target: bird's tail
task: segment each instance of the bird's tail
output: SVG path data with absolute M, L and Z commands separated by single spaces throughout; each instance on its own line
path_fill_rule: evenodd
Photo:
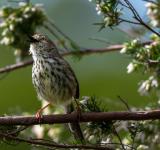
M 85 144 L 85 140 L 81 129 L 80 126 L 81 125 L 77 122 L 73 123 L 70 123 L 68 124 L 71 132 L 72 132 L 76 140 L 82 143 L 83 144 Z M 74 111 L 74 107 L 72 103 L 67 106 L 66 107 L 66 112 L 69 113 L 73 112 Z

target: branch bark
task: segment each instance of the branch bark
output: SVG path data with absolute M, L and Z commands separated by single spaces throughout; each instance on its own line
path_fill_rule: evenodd
M 130 112 L 126 111 L 114 112 L 92 112 L 82 113 L 77 119 L 77 114 L 78 113 L 74 112 L 70 114 L 66 114 L 48 115 L 44 115 L 40 123 L 39 120 L 34 116 L 12 116 L 0 117 L 0 125 L 27 125 L 46 124 L 55 124 L 70 123 L 79 121 L 80 122 L 99 122 L 103 121 L 122 120 L 122 121 L 129 120 L 133 120 L 137 121 L 146 120 L 153 120 L 160 119 L 160 110 L 154 110 L 150 111 L 140 111 Z
M 121 50 L 123 47 L 123 45 L 121 44 L 117 45 L 113 45 L 103 48 L 98 48 L 94 49 L 90 48 L 86 49 L 82 49 L 79 51 L 71 51 L 62 53 L 62 56 L 74 55 L 77 54 L 82 56 L 85 55 L 96 54 L 100 54 L 109 52 L 113 52 Z M 33 62 L 33 60 L 26 60 L 28 61 L 18 63 L 16 64 L 7 65 L 7 66 L 0 68 L 0 73 L 3 73 L 13 71 L 17 69 L 23 68 L 28 66 L 32 64 Z M 150 42 L 152 41 L 149 41 L 142 43 L 144 45 L 152 43 Z

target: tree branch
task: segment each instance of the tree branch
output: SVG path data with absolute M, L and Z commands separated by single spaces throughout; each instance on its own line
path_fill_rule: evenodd
M 62 56 L 75 55 L 73 54 L 83 55 L 87 55 L 91 54 L 100 53 L 110 52 L 117 51 L 123 48 L 123 45 L 113 45 L 105 48 L 89 49 L 85 49 L 78 51 L 71 51 L 62 53 Z M 28 61 L 18 63 L 16 64 L 9 65 L 2 68 L 0 68 L 0 73 L 8 72 L 18 69 L 29 66 L 30 65 L 33 63 L 33 60 L 26 60 Z
M 113 45 L 103 48 L 91 49 L 93 48 L 86 49 L 82 49 L 79 51 L 71 51 L 62 53 L 62 56 L 75 55 L 75 54 L 82 55 L 98 54 L 110 52 L 113 52 L 121 50 L 123 47 L 123 45 L 121 44 L 117 45 Z M 33 60 L 26 60 L 28 61 L 17 63 L 18 64 L 13 64 L 0 68 L 0 73 L 3 73 L 13 71 L 17 69 L 23 68 L 28 66 L 32 64 L 33 62 Z M 150 42 L 152 41 L 149 41 L 142 43 L 144 45 L 152 43 Z
M 82 113 L 80 117 L 81 118 L 77 118 L 77 114 L 78 113 L 74 112 L 70 114 L 66 114 L 48 115 L 44 115 L 40 123 L 39 120 L 35 118 L 37 117 L 31 116 L 14 116 L 0 117 L 0 125 L 27 125 L 46 124 L 55 124 L 70 123 L 79 121 L 80 122 L 99 122 L 103 121 L 122 120 L 122 121 L 129 120 L 133 120 L 137 121 L 146 120 L 153 120 L 160 119 L 160 110 L 153 110 L 151 111 L 140 111 L 130 112 L 126 111 L 114 112 L 94 112 Z
M 15 63 L 17 64 L 8 65 L 4 67 L 0 68 L 0 73 L 3 73 L 13 71 L 17 69 L 23 68 L 28 66 L 32 64 L 33 62 L 33 60 L 28 60 L 24 62 Z

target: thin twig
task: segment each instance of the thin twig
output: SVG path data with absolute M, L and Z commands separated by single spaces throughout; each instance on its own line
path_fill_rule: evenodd
M 27 129 L 29 126 L 23 126 L 25 127 L 20 127 L 20 128 L 14 131 L 7 133 L 7 135 L 14 135 L 19 133 Z
M 9 72 L 4 73 L 6 74 L 2 74 L 2 76 L 0 76 L 0 80 L 4 79 L 5 78 L 9 75 Z
M 107 44 L 108 45 L 113 43 L 109 41 L 107 41 L 105 39 L 93 37 L 90 37 L 89 40 L 93 40 L 99 42 Z
M 43 141 L 34 140 L 30 139 L 26 139 L 18 137 L 16 137 L 2 133 L 0 133 L 0 136 L 3 137 L 7 138 L 8 139 L 14 140 L 20 142 L 28 143 L 29 144 L 42 146 L 50 148 L 55 147 L 55 148 L 64 149 L 64 148 L 67 149 L 75 148 L 82 149 L 87 149 L 102 150 L 112 150 L 114 149 L 104 146 L 106 147 L 104 147 L 97 145 L 75 145 L 61 144 L 57 144 L 49 142 Z
M 116 130 L 115 126 L 113 124 L 113 132 L 117 137 L 120 143 L 123 150 L 126 150 L 120 136 Z
M 15 63 L 17 64 L 8 65 L 2 68 L 0 68 L 0 73 L 10 72 L 11 71 L 22 68 L 26 67 L 32 64 L 33 62 L 33 60 L 28 60 L 24 62 Z
M 78 47 L 77 43 L 74 42 L 76 41 L 74 41 L 67 35 L 57 26 L 56 26 L 54 22 L 51 21 L 51 19 L 48 19 L 48 23 L 49 21 L 50 25 L 54 26 L 52 27 L 55 28 L 57 31 L 58 32 L 69 41 L 75 44 L 76 46 L 77 44 L 77 48 Z
M 122 2 L 120 1 L 122 0 L 118 0 L 118 3 L 124 7 L 128 8 L 129 10 L 129 7 Z
M 64 44 L 66 43 L 62 43 L 61 40 L 60 36 L 53 31 L 48 25 L 44 24 L 44 26 L 43 24 L 44 28 L 48 30 L 60 43 L 61 41 L 62 46 L 67 50 L 68 49 L 66 45 Z
M 125 19 L 121 18 L 119 18 L 120 22 L 125 22 L 137 25 L 142 25 L 138 22 L 136 22 Z
M 131 111 L 131 109 L 128 104 L 124 99 L 119 96 L 118 95 L 119 100 L 125 105 L 128 111 Z
M 133 14 L 134 17 L 133 18 L 137 20 L 140 24 L 147 28 L 147 29 L 155 34 L 160 37 L 160 33 L 151 28 L 150 26 L 145 23 L 137 11 L 130 2 L 129 0 L 124 0 L 124 1 L 127 5 L 129 9 Z
M 129 9 L 130 9 L 134 16 L 135 17 L 140 19 L 141 20 L 142 20 L 139 14 L 130 2 L 131 1 L 125 0 L 124 1 L 127 5 Z

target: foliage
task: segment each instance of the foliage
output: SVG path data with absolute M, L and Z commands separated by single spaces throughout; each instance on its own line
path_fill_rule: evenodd
M 160 6 L 160 1 L 158 0 L 155 2 L 150 2 L 146 3 L 147 10 L 147 14 L 150 20 L 150 23 L 155 27 L 160 27 L 160 16 L 159 12 Z
M 126 22 L 133 24 L 137 24 L 141 25 L 145 27 L 154 33 L 150 37 L 150 42 L 144 45 L 143 42 L 142 43 L 140 39 L 135 39 L 131 41 L 124 43 L 124 48 L 120 51 L 122 54 L 126 54 L 130 56 L 132 60 L 131 61 L 127 67 L 127 73 L 131 73 L 136 71 L 140 71 L 144 74 L 148 74 L 149 76 L 147 80 L 140 81 L 139 83 L 139 87 L 138 91 L 139 91 L 141 95 L 148 95 L 148 92 L 154 89 L 155 90 L 159 89 L 160 74 L 159 76 L 160 68 L 159 64 L 160 58 L 160 43 L 159 45 L 160 39 L 160 35 L 153 29 L 144 22 L 138 13 L 133 6 L 128 0 L 120 1 L 114 0 L 116 1 L 102 0 L 98 0 L 100 1 L 96 1 L 96 9 L 98 6 L 98 13 L 100 12 L 102 13 L 104 18 L 111 19 L 113 22 L 114 18 L 115 17 L 111 17 L 116 13 L 117 13 L 118 8 L 120 7 L 121 12 L 123 12 L 122 10 L 128 9 L 133 15 L 133 19 L 127 21 L 122 13 L 119 13 L 118 17 L 116 17 L 116 24 L 107 24 L 103 20 L 102 24 L 105 24 L 103 27 L 107 26 L 111 27 L 119 25 L 119 23 Z M 148 1 L 145 5 L 147 9 L 147 14 L 150 20 L 149 22 L 150 22 L 153 27 L 159 27 L 159 23 L 160 19 L 159 15 L 160 1 L 158 0 L 156 2 L 150 1 Z M 111 15 L 108 15 L 107 10 L 106 12 L 104 8 L 111 8 L 109 9 L 113 11 L 110 11 Z M 101 25 L 100 30 L 102 27 L 102 26 Z
M 159 51 L 160 45 L 159 43 L 160 39 L 158 36 L 154 36 L 151 38 L 155 41 L 154 42 L 146 44 L 145 46 L 138 40 L 136 39 L 130 42 L 128 42 L 124 44 L 124 48 L 120 51 L 122 54 L 126 54 L 130 56 L 132 59 L 132 60 L 127 67 L 127 73 L 131 73 L 135 71 L 143 71 L 144 74 L 148 74 L 151 76 L 147 79 L 149 80 L 142 81 L 140 82 L 140 86 L 139 91 L 142 95 L 145 94 L 147 94 L 151 89 L 155 89 L 159 88 L 159 78 L 160 80 L 159 72 L 160 68 L 158 61 L 159 63 L 160 58 Z
M 28 39 L 28 35 L 32 35 L 36 30 L 38 26 L 39 27 L 43 25 L 43 23 L 46 19 L 46 17 L 43 11 L 40 6 L 41 5 L 34 5 L 30 3 L 20 3 L 19 7 L 14 8 L 9 6 L 7 6 L 3 7 L 0 11 L 0 18 L 2 19 L 0 25 L 1 30 L 2 34 L 1 41 L 0 43 L 6 45 L 10 46 L 16 49 L 16 55 L 20 55 L 19 52 L 20 54 L 22 50 L 27 51 L 29 47 L 29 43 L 25 41 L 29 40 Z M 16 33 L 15 31 L 16 29 Z
M 160 77 L 159 72 L 160 68 L 159 64 L 160 60 L 160 43 L 159 45 L 160 39 L 160 34 L 157 32 L 156 27 L 159 27 L 160 21 L 159 11 L 160 9 L 160 1 L 158 0 L 154 1 L 150 1 L 146 0 L 147 15 L 148 15 L 150 26 L 144 22 L 142 18 L 135 9 L 131 3 L 127 0 L 121 1 L 123 0 L 117 1 L 110 1 L 114 3 L 112 3 L 108 0 L 101 0 L 97 1 L 93 1 L 96 3 L 96 9 L 98 14 L 102 13 L 103 19 L 102 23 L 99 23 L 101 29 L 107 27 L 114 27 L 124 22 L 135 24 L 143 26 L 149 30 L 152 34 L 148 40 L 151 41 L 144 44 L 144 40 L 142 43 L 141 39 L 135 39 L 124 43 L 124 48 L 120 52 L 127 55 L 131 58 L 131 61 L 127 67 L 127 73 L 132 73 L 136 71 L 139 71 L 145 74 L 149 75 L 148 80 L 140 81 L 139 84 L 140 86 L 138 90 L 142 95 L 148 95 L 150 91 L 155 90 L 155 91 L 159 90 Z M 133 122 L 120 123 L 118 133 L 121 133 L 122 130 L 129 131 L 124 135 L 123 133 L 122 139 L 123 143 L 131 145 L 136 149 L 140 150 L 149 149 L 159 149 L 160 145 L 158 143 L 160 132 L 159 134 L 159 129 L 160 125 L 159 121 L 143 121 L 139 123 Z M 123 10 L 127 9 L 130 11 L 133 16 L 133 18 L 127 21 L 123 14 Z M 159 107 L 159 102 L 152 106 L 146 106 L 146 110 L 150 110 Z M 110 16 L 104 8 L 110 8 Z M 106 23 L 105 20 L 111 20 L 110 23 Z M 115 20 L 114 14 L 118 14 Z
M 95 23 L 95 25 L 100 25 L 100 27 L 101 25 L 100 30 L 106 27 L 107 26 L 112 27 L 117 25 L 121 22 L 119 22 L 119 18 L 121 14 L 121 9 L 120 9 L 116 6 L 118 6 L 118 1 L 116 0 L 95 0 L 96 4 L 96 8 L 97 14 L 101 14 L 101 12 L 104 16 L 103 17 L 103 21 L 100 23 Z
M 0 44 L 12 47 L 15 51 L 15 56 L 17 57 L 17 61 L 21 61 L 21 59 L 27 56 L 28 56 L 29 44 L 28 40 L 28 36 L 32 35 L 36 32 L 38 28 L 43 27 L 51 33 L 58 41 L 59 46 L 61 46 L 67 50 L 68 50 L 68 47 L 73 49 L 74 50 L 79 50 L 79 47 L 76 42 L 71 39 L 58 28 L 47 16 L 42 8 L 42 4 L 37 4 L 33 5 L 32 3 L 19 2 L 19 6 L 15 7 L 9 6 L 2 7 L 0 10 L 0 17 L 1 21 L 0 26 L 1 31 L 0 31 L 2 36 L 0 42 Z M 80 56 L 76 53 L 75 53 L 78 58 L 80 58 Z M 46 24 L 48 23 L 49 25 Z
M 108 137 L 113 131 L 113 126 L 114 122 L 112 121 L 104 121 L 102 122 L 91 122 L 87 123 L 87 124 L 84 131 L 86 139 L 88 139 L 88 141 L 94 143 L 94 142 L 96 143 L 100 143 L 101 141 L 105 141 Z M 101 103 L 100 103 L 98 98 L 94 96 L 89 98 L 89 97 L 84 99 L 84 100 L 81 101 L 82 109 L 83 111 L 88 112 L 104 112 L 108 111 L 104 108 L 103 108 Z M 95 137 L 94 135 L 96 134 L 97 136 Z

